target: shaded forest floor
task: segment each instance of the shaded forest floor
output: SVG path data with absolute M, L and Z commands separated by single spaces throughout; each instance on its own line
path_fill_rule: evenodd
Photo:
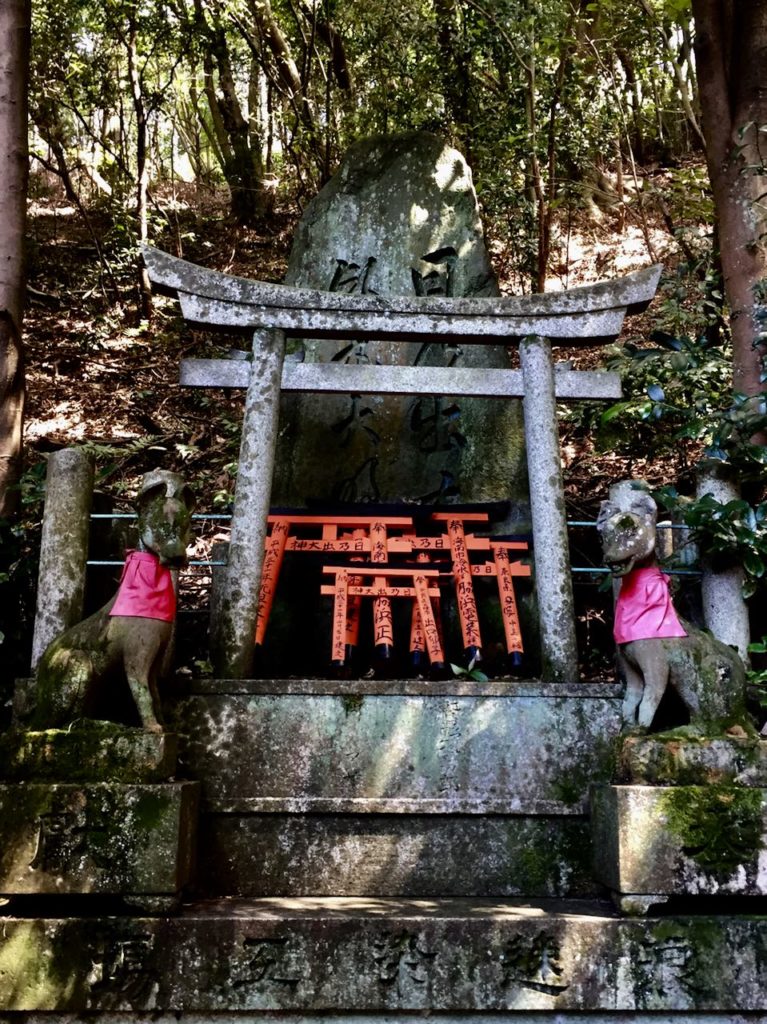
M 97 488 L 109 494 L 116 511 L 129 509 L 139 476 L 155 466 L 176 469 L 194 481 L 203 512 L 227 511 L 233 495 L 244 394 L 229 391 L 185 389 L 177 385 L 179 361 L 184 357 L 213 355 L 241 342 L 192 330 L 181 319 L 176 301 L 158 297 L 151 324 L 138 322 L 135 274 L 122 227 L 97 209 L 89 210 L 90 226 L 52 189 L 31 204 L 29 223 L 29 302 L 25 324 L 27 363 L 26 471 L 23 484 L 24 526 L 16 531 L 17 559 L 4 589 L 7 601 L 10 582 L 21 595 L 22 621 L 11 625 L 11 638 L 17 640 L 14 673 L 25 663 L 34 603 L 35 567 L 46 453 L 69 445 L 85 446 L 97 461 Z M 154 235 L 154 243 L 172 253 L 216 270 L 269 281 L 282 281 L 299 212 L 291 206 L 279 207 L 260 230 L 234 229 L 227 217 L 226 196 L 212 190 L 177 195 L 175 204 L 160 196 L 164 217 Z M 622 218 L 618 211 L 606 211 L 598 222 L 580 214 L 558 233 L 550 288 L 570 287 L 626 273 L 660 259 L 671 282 L 681 253 L 660 213 Z M 593 427 L 602 407 L 573 404 L 562 418 L 563 463 L 571 519 L 593 519 L 611 483 L 627 476 L 642 477 L 655 487 L 690 475 L 691 446 L 673 447 L 661 455 L 638 443 L 622 454 L 598 444 Z M 582 639 L 589 650 L 610 650 L 603 613 L 593 601 L 581 616 Z M 512 255 L 489 232 L 489 247 L 503 293 L 517 292 Z M 645 345 L 657 318 L 658 299 L 650 312 L 631 320 L 622 341 Z M 603 366 L 604 350 L 558 350 L 558 358 L 571 360 L 577 369 Z M 199 530 L 194 556 L 205 560 L 219 533 L 214 522 Z M 191 576 L 190 587 L 202 603 L 209 581 L 209 569 Z M 597 566 L 599 557 L 593 536 L 573 556 Z M 597 580 L 584 578 L 584 585 L 593 591 Z M 604 664 L 603 656 L 595 658 L 595 672 Z

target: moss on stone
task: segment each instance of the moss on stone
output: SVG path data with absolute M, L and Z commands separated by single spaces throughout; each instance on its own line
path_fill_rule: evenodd
M 357 694 L 344 694 L 341 698 L 345 714 L 347 715 L 360 712 L 364 703 L 364 696 Z
M 743 787 L 712 785 L 700 786 L 673 787 L 664 795 L 663 808 L 669 830 L 680 839 L 683 853 L 711 875 L 728 878 L 739 865 L 752 862 L 761 850 L 763 833 L 762 790 Z

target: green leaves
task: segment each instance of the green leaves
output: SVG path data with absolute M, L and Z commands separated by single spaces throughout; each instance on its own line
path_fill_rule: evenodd
M 666 508 L 675 509 L 692 531 L 693 538 L 700 546 L 702 554 L 707 557 L 715 569 L 741 564 L 745 572 L 743 595 L 747 599 L 765 587 L 767 569 L 767 502 L 753 505 L 741 498 L 722 503 L 711 495 L 706 495 L 696 500 L 680 499 L 674 488 L 664 488 L 656 495 Z

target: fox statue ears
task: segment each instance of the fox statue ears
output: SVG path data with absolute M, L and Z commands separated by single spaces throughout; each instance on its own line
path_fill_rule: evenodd
M 645 519 L 649 525 L 654 526 L 657 518 L 657 505 L 651 495 L 644 491 L 632 491 L 627 502 L 619 504 L 610 500 L 602 501 L 596 523 L 597 531 L 603 532 L 608 522 L 616 516 L 623 514 L 633 515 Z
M 188 508 L 190 512 L 194 510 L 196 503 L 195 497 L 191 488 L 179 474 L 164 470 L 154 470 L 144 475 L 137 497 L 138 510 L 142 510 L 159 497 L 175 498 Z

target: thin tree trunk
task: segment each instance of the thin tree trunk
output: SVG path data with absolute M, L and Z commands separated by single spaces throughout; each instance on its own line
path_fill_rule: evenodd
M 148 126 L 141 77 L 138 67 L 137 38 L 137 27 L 135 21 L 131 20 L 126 41 L 129 74 L 133 104 L 136 120 L 136 155 L 137 169 L 136 192 L 136 214 L 139 244 L 143 246 L 148 240 L 148 186 L 149 174 L 148 151 Z M 152 316 L 152 292 L 150 280 L 142 259 L 140 258 L 138 270 L 138 280 L 141 314 L 141 320 L 150 321 Z
M 0 515 L 7 516 L 18 506 L 18 494 L 14 487 L 21 474 L 24 401 L 24 355 L 21 336 L 24 302 L 24 242 L 28 169 L 27 128 L 27 88 L 29 65 L 30 0 L 1 0 L 0 5 Z
M 706 151 L 718 223 L 721 259 L 733 341 L 733 384 L 735 391 L 751 397 L 763 394 L 762 371 L 766 349 L 760 337 L 767 314 L 767 249 L 765 245 L 767 186 L 763 133 L 767 120 L 767 97 L 763 89 L 764 55 L 767 50 L 767 0 L 752 0 L 748 3 L 734 3 L 730 0 L 692 0 L 696 29 L 695 48 Z

